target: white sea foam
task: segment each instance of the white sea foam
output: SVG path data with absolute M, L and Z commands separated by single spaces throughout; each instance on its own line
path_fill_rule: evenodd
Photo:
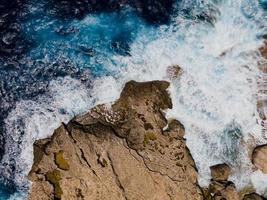
M 253 184 L 256 189 L 256 192 L 267 195 L 266 187 L 267 183 L 267 175 L 263 173 L 259 170 L 252 173 L 251 178 Z
M 16 170 L 15 175 L 15 182 L 22 190 L 27 189 L 28 186 L 27 175 L 30 170 L 33 160 L 33 143 L 38 139 L 49 137 L 62 122 L 66 123 L 73 117 L 78 114 L 88 111 L 89 109 L 97 104 L 111 102 L 118 98 L 120 93 L 120 87 L 123 85 L 118 85 L 113 77 L 102 77 L 104 78 L 94 80 L 93 87 L 91 88 L 87 88 L 79 81 L 68 77 L 53 80 L 49 85 L 48 92 L 44 95 L 40 96 L 36 101 L 28 100 L 20 101 L 9 115 L 5 121 L 7 130 L 6 137 L 6 154 L 5 154 L 2 162 L 4 167 L 8 163 L 14 158 Z M 18 193 L 9 198 L 13 199 L 24 198 L 22 194 Z M 7 169 L 5 176 L 9 178 L 12 174 Z
M 55 81 L 51 83 L 51 98 L 43 97 L 35 101 L 21 101 L 10 114 L 6 122 L 10 134 L 14 135 L 13 140 L 21 134 L 17 129 L 16 122 L 21 118 L 25 124 L 23 139 L 19 147 L 22 151 L 17 158 L 17 167 L 23 173 L 17 173 L 16 182 L 24 183 L 27 172 L 31 166 L 32 158 L 32 142 L 38 138 L 44 138 L 51 134 L 61 121 L 67 121 L 74 115 L 85 111 L 96 104 L 114 101 L 118 96 L 125 82 L 133 79 L 137 81 L 144 81 L 160 79 L 167 79 L 166 72 L 167 67 L 174 64 L 181 65 L 183 73 L 179 80 L 173 81 L 170 90 L 174 106 L 172 110 L 168 112 L 168 116 L 177 118 L 185 125 L 186 131 L 187 144 L 196 162 L 199 172 L 199 181 L 201 185 L 207 185 L 210 178 L 209 173 L 209 167 L 215 164 L 225 162 L 231 165 L 234 173 L 231 177 L 239 189 L 250 183 L 262 194 L 267 187 L 267 183 L 262 174 L 253 172 L 247 149 L 247 144 L 253 146 L 266 142 L 262 137 L 261 128 L 256 122 L 256 105 L 257 77 L 258 73 L 257 62 L 259 58 L 255 52 L 263 42 L 256 37 L 262 34 L 264 25 L 260 23 L 263 13 L 258 7 L 256 0 L 249 3 L 257 8 L 251 11 L 249 6 L 245 5 L 246 1 L 236 0 L 227 0 L 216 5 L 220 14 L 214 24 L 202 22 L 196 23 L 179 15 L 174 18 L 171 26 L 162 26 L 158 28 L 141 30 L 136 39 L 131 46 L 131 56 L 126 57 L 120 56 L 114 56 L 110 58 L 111 62 L 105 67 L 117 73 L 113 76 L 103 77 L 95 80 L 93 89 L 84 88 L 79 82 L 68 78 L 62 81 Z M 9 146 L 10 154 L 13 147 Z M 246 18 L 248 14 L 252 19 Z
M 33 158 L 33 142 L 38 139 L 44 138 L 50 136 L 53 132 L 60 124 L 62 122 L 67 122 L 76 114 L 84 111 L 88 109 L 92 98 L 90 96 L 87 89 L 80 82 L 67 77 L 67 78 L 54 81 L 51 82 L 49 86 L 49 91 L 46 96 L 42 96 L 36 101 L 27 100 L 19 102 L 14 110 L 9 115 L 5 122 L 7 130 L 6 139 L 6 153 L 2 162 L 8 164 L 12 158 L 15 159 L 16 166 L 15 182 L 22 188 L 27 185 L 26 183 L 27 179 L 26 176 L 30 169 Z
M 127 67 L 121 70 L 121 83 L 131 79 L 142 81 L 147 80 L 166 79 L 166 67 L 173 64 L 178 64 L 182 67 L 184 72 L 179 81 L 173 82 L 171 93 L 174 104 L 174 108 L 169 112 L 167 116 L 179 118 L 186 127 L 187 144 L 196 162 L 199 172 L 199 181 L 201 185 L 207 185 L 210 178 L 209 166 L 226 162 L 234 169 L 231 178 L 240 189 L 251 183 L 257 188 L 256 177 L 251 182 L 252 168 L 247 147 L 266 142 L 262 136 L 261 128 L 256 121 L 257 116 L 256 109 L 257 78 L 259 74 L 257 63 L 260 58 L 256 51 L 263 42 L 257 37 L 263 33 L 264 24 L 258 23 L 263 14 L 257 6 L 257 1 L 250 1 L 250 5 L 246 5 L 244 1 L 226 1 L 217 6 L 220 13 L 214 25 L 207 23 L 195 23 L 180 16 L 176 17 L 177 27 L 161 27 L 150 42 L 147 33 L 139 37 L 131 47 L 132 57 L 117 57 L 117 63 Z M 267 184 L 259 179 L 262 188 L 267 188 Z M 251 6 L 256 10 L 247 10 Z M 249 20 L 247 15 L 251 16 Z

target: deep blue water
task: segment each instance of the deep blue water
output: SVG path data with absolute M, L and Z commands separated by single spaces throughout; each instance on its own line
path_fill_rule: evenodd
M 151 30 L 158 26 L 157 22 L 153 23 L 143 18 L 129 5 L 119 9 L 112 9 L 100 8 L 95 12 L 91 12 L 87 9 L 77 16 L 73 11 L 77 5 L 70 3 L 69 8 L 61 9 L 62 5 L 58 2 L 50 0 L 34 1 L 36 0 L 22 1 L 19 0 L 12 5 L 7 1 L 1 2 L 2 6 L 2 13 L 5 13 L 7 17 L 3 19 L 4 23 L 1 28 L 2 41 L 0 51 L 0 76 L 1 80 L 0 89 L 0 96 L 2 100 L 0 103 L 1 113 L 0 126 L 3 133 L 0 135 L 0 144 L 4 143 L 6 138 L 5 134 L 6 130 L 3 121 L 10 110 L 14 108 L 15 104 L 20 100 L 35 99 L 40 95 L 46 93 L 49 82 L 59 77 L 71 76 L 76 79 L 82 79 L 85 86 L 90 87 L 90 82 L 93 78 L 113 73 L 107 66 L 112 65 L 117 61 L 112 60 L 113 55 L 119 55 L 124 57 L 131 56 L 130 51 L 130 43 L 135 40 L 136 35 L 142 33 L 147 34 Z M 14 180 L 16 157 L 15 155 L 6 163 L 2 163 L 0 168 L 0 200 L 8 199 L 10 195 L 14 193 Z M 17 124 L 21 130 L 19 134 L 23 135 L 23 131 L 24 123 Z M 5 149 L 0 150 L 0 159 Z
M 0 191 L 0 199 L 3 200 L 8 199 L 11 192 L 5 189 L 6 188 L 1 188 Z
M 7 1 L 2 12 L 6 12 L 8 18 L 2 16 L 4 23 L 0 24 L 2 40 L 0 44 L 0 97 L 2 101 L 0 101 L 0 147 L 1 157 L 3 156 L 6 130 L 4 121 L 10 111 L 15 108 L 16 103 L 25 100 L 36 100 L 42 95 L 46 95 L 50 82 L 58 78 L 68 76 L 81 81 L 85 87 L 92 87 L 91 82 L 97 78 L 107 75 L 116 76 L 117 69 L 126 67 L 122 60 L 132 57 L 132 45 L 137 39 L 142 41 L 144 46 L 151 43 L 159 37 L 158 33 L 163 33 L 170 25 L 175 33 L 179 28 L 172 20 L 181 15 L 184 21 L 189 20 L 199 24 L 203 23 L 208 27 L 213 27 L 216 17 L 220 14 L 215 5 L 217 1 L 207 1 L 208 3 L 193 0 L 172 2 L 171 10 L 168 5 L 163 10 L 165 14 L 159 19 L 154 17 L 157 13 L 151 16 L 147 14 L 146 7 L 141 14 L 132 4 L 120 7 L 115 4 L 110 7 L 101 8 L 94 4 L 95 12 L 91 12 L 91 8 L 84 5 L 84 9 L 77 9 L 76 4 L 70 3 L 66 9 L 60 9 L 62 4 L 56 5 L 55 1 L 49 0 L 33 1 L 35 0 L 22 1 L 18 0 L 15 6 L 6 6 Z M 0 199 L 8 199 L 9 195 L 14 193 L 14 185 L 16 159 L 17 151 L 5 162 L 0 164 Z M 222 130 L 227 133 L 221 139 L 225 144 L 229 137 L 234 137 L 228 146 L 238 146 L 233 142 L 240 143 L 241 130 L 237 124 L 235 128 L 231 123 L 229 130 Z M 18 132 L 23 136 L 25 127 L 24 122 L 17 122 Z M 229 154 L 233 154 L 240 149 L 226 149 Z M 263 9 L 267 7 L 267 1 L 260 0 Z M 224 70 L 219 68 L 217 75 Z M 25 188 L 17 188 L 25 192 Z M 248 13 L 248 18 L 254 17 Z M 179 36 L 180 40 L 187 40 Z M 151 1 L 138 1 L 142 3 Z M 140 62 L 137 58 L 135 62 Z

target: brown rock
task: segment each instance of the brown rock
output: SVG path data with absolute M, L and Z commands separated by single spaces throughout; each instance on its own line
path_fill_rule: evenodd
M 212 200 L 212 194 L 211 196 L 210 192 L 208 188 L 202 188 L 203 195 L 205 200 Z
M 257 103 L 257 111 L 259 115 L 259 116 L 262 120 L 266 120 L 267 119 L 266 116 L 264 109 L 267 107 L 267 100 L 258 100 Z M 267 71 L 266 72 L 267 74 Z
M 209 188 L 209 192 L 214 194 L 218 193 L 226 187 L 227 183 L 228 182 L 223 182 L 213 181 L 213 179 L 210 183 Z
M 167 69 L 167 75 L 170 80 L 173 80 L 177 78 L 181 75 L 182 71 L 181 67 L 177 65 L 171 65 L 173 66 L 169 66 Z
M 234 183 L 227 181 L 228 178 L 231 172 L 231 171 L 230 167 L 226 164 L 219 164 L 210 167 L 211 173 L 212 178 L 209 187 L 209 191 L 212 195 L 213 193 L 213 200 L 239 200 L 239 196 L 238 192 L 235 187 Z
M 243 200 L 264 200 L 265 198 L 255 193 L 250 193 L 252 194 L 248 194 L 244 196 Z
M 221 199 L 228 200 L 239 200 L 239 196 L 237 191 L 233 183 L 228 181 L 211 181 L 209 188 L 209 192 L 213 194 L 214 194 L 213 199 L 216 200 L 223 200 Z
M 260 63 L 258 67 L 259 67 L 260 71 L 264 73 L 267 73 L 267 63 Z M 266 54 L 266 56 L 267 56 L 267 55 Z
M 215 165 L 210 167 L 212 179 L 218 181 L 226 181 L 228 178 L 231 172 L 231 171 L 230 167 L 226 164 L 217 164 L 219 165 Z
M 166 131 L 162 130 L 168 123 L 164 115 L 164 110 L 172 107 L 171 101 L 167 91 L 169 83 L 161 81 L 139 83 L 132 81 L 126 84 L 119 99 L 110 107 L 102 105 L 96 107 L 86 114 L 75 118 L 66 125 L 62 124 L 54 133 L 51 138 L 37 141 L 34 146 L 34 163 L 29 178 L 32 182 L 29 199 L 33 200 L 58 198 L 66 200 L 70 199 L 111 200 L 166 200 L 170 199 L 177 200 L 203 200 L 204 198 L 201 190 L 197 184 L 197 174 L 194 161 L 187 148 L 184 137 L 184 127 L 177 121 L 170 122 Z M 57 154 L 57 162 L 55 159 Z
M 157 134 L 161 134 L 161 130 L 167 125 L 167 121 L 164 116 L 163 110 L 170 108 L 172 108 L 172 103 L 167 90 L 169 83 L 164 81 L 158 81 L 139 83 L 130 80 L 125 86 L 119 99 L 113 104 L 111 109 L 106 108 L 103 104 L 92 109 L 88 114 L 74 118 L 73 122 L 83 125 L 88 125 L 97 121 L 110 126 L 115 129 L 116 134 L 121 137 L 125 138 L 129 146 L 136 150 L 144 149 L 144 140 L 146 132 L 153 130 L 157 136 Z
M 267 59 L 267 43 L 265 40 L 264 44 L 259 50 L 262 56 Z
M 263 146 L 259 146 L 254 149 L 252 155 L 252 161 L 254 165 L 264 173 L 267 173 L 267 145 L 261 145 Z
M 242 189 L 238 191 L 240 199 L 242 199 L 246 196 L 244 195 L 253 194 L 256 192 L 256 191 L 254 187 L 252 186 L 254 185 L 247 185 L 247 186 L 242 188 Z
M 174 138 L 179 138 L 177 137 L 183 138 L 185 133 L 185 131 L 184 127 L 178 120 L 172 119 L 173 120 L 169 120 L 168 125 L 168 127 L 166 131 L 169 134 Z M 170 130 L 175 130 L 173 131 L 168 131 Z
M 226 199 L 227 200 L 239 200 L 239 196 L 237 191 L 235 187 L 236 186 L 230 185 L 229 186 L 225 186 L 227 187 L 221 191 L 220 192 L 222 197 Z

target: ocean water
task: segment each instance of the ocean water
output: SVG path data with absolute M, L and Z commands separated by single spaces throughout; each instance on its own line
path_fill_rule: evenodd
M 230 165 L 233 170 L 231 179 L 240 190 L 245 187 L 252 186 L 261 194 L 267 195 L 267 176 L 258 171 L 254 171 L 249 158 L 250 149 L 258 144 L 267 143 L 256 108 L 257 99 L 266 99 L 264 94 L 258 93 L 264 76 L 257 67 L 259 61 L 265 62 L 260 56 L 258 49 L 263 43 L 262 35 L 266 34 L 266 0 L 209 0 L 204 2 L 196 0 L 180 0 L 175 3 L 171 18 L 171 22 L 166 24 L 149 24 L 129 7 L 117 12 L 104 12 L 88 14 L 83 18 L 79 19 L 70 18 L 66 19 L 57 18 L 45 9 L 45 1 L 30 3 L 24 8 L 27 13 L 20 21 L 24 37 L 32 41 L 32 46 L 24 55 L 28 60 L 25 67 L 32 64 L 30 69 L 34 70 L 38 63 L 52 63 L 57 60 L 64 60 L 72 65 L 74 70 L 90 71 L 84 75 L 77 77 L 66 74 L 50 77 L 45 91 L 30 98 L 19 98 L 4 120 L 5 153 L 0 163 L 0 171 L 2 186 L 0 190 L 0 199 L 26 199 L 27 192 L 30 184 L 26 177 L 31 167 L 33 156 L 32 144 L 37 139 L 48 137 L 61 122 L 66 122 L 76 115 L 85 112 L 92 107 L 100 103 L 114 102 L 118 98 L 123 85 L 130 80 L 142 81 L 157 80 L 167 80 L 171 81 L 170 93 L 174 104 L 173 109 L 166 111 L 168 117 L 175 117 L 185 125 L 187 144 L 199 170 L 199 182 L 202 187 L 208 185 L 210 177 L 209 166 L 223 162 Z M 182 76 L 175 80 L 169 80 L 167 74 L 167 67 L 172 65 L 179 65 L 183 71 Z M 83 78 L 89 79 L 89 83 L 84 83 Z

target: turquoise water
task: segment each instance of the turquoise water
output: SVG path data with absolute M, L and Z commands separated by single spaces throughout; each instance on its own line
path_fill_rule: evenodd
M 117 54 L 124 56 L 130 56 L 130 48 L 131 44 L 135 39 L 138 34 L 149 34 L 149 30 L 154 28 L 152 26 L 147 24 L 130 9 L 125 9 L 118 12 L 112 12 L 86 15 L 83 19 L 78 20 L 74 19 L 64 20 L 47 15 L 42 17 L 39 16 L 44 14 L 42 3 L 41 3 L 29 8 L 31 13 L 27 16 L 26 20 L 23 24 L 23 29 L 27 38 L 30 38 L 36 46 L 28 52 L 30 57 L 36 59 L 47 59 L 53 61 L 59 57 L 63 57 L 69 60 L 75 65 L 80 68 L 85 68 L 89 69 L 93 75 L 99 75 L 107 73 L 111 73 L 106 67 L 114 62 L 111 57 Z
M 1 188 L 0 191 L 0 198 L 1 200 L 5 200 L 9 198 L 11 191 L 5 190 L 5 188 Z
M 90 73 L 87 78 L 91 81 L 90 86 L 85 85 L 77 78 L 55 75 L 47 87 L 47 91 L 31 99 L 20 99 L 5 120 L 7 132 L 6 137 L 6 147 L 7 151 L 0 166 L 0 172 L 5 175 L 4 179 L 13 180 L 20 194 L 24 195 L 24 200 L 28 189 L 28 183 L 26 177 L 32 163 L 32 143 L 37 139 L 49 136 L 61 121 L 67 122 L 74 115 L 84 112 L 96 104 L 110 102 L 117 98 L 124 83 L 133 79 L 139 81 L 162 79 L 168 80 L 166 76 L 166 68 L 173 64 L 179 64 L 185 72 L 179 81 L 172 82 L 171 93 L 174 103 L 174 109 L 167 114 L 182 121 L 186 128 L 188 144 L 200 172 L 200 184 L 205 185 L 209 179 L 209 166 L 221 162 L 227 162 L 236 170 L 232 180 L 241 188 L 251 182 L 250 177 L 256 186 L 252 171 L 247 159 L 243 144 L 246 137 L 252 135 L 258 143 L 262 142 L 255 119 L 255 84 L 258 71 L 255 66 L 258 58 L 254 53 L 261 44 L 261 35 L 265 33 L 264 14 L 264 6 L 266 2 L 233 0 L 222 1 L 212 0 L 203 2 L 195 0 L 176 1 L 170 24 L 154 24 L 148 23 L 129 7 L 117 12 L 103 12 L 87 15 L 81 19 L 62 19 L 56 17 L 45 9 L 45 1 L 30 3 L 25 9 L 26 15 L 21 18 L 21 24 L 24 36 L 33 44 L 24 57 L 30 59 L 25 66 L 34 71 L 40 63 L 50 65 L 59 60 L 71 64 L 75 70 L 89 69 Z M 0 192 L 0 199 L 7 199 L 9 194 L 14 193 L 1 187 Z M 10 199 L 20 199 L 17 195 Z M 244 178 L 237 180 L 240 175 Z M 15 169 L 11 171 L 13 164 Z
M 9 200 L 15 199 L 13 200 L 17 199 L 15 197 L 19 195 L 19 192 L 16 192 L 16 190 L 13 186 L 13 188 L 8 187 L 10 188 L 6 187 L 1 187 L 1 184 L 0 186 L 0 200 L 4 200 L 11 199 Z
M 117 61 L 113 56 L 130 57 L 131 43 L 136 40 L 137 35 L 144 34 L 148 34 L 153 31 L 157 27 L 147 23 L 129 8 L 124 9 L 119 12 L 104 12 L 96 14 L 87 14 L 84 18 L 80 19 L 71 18 L 67 19 L 58 18 L 54 15 L 47 12 L 45 5 L 46 1 L 30 2 L 24 9 L 25 15 L 20 20 L 23 36 L 29 40 L 32 45 L 27 51 L 25 56 L 30 62 L 26 61 L 25 67 L 35 71 L 39 64 L 46 64 L 50 65 L 59 61 L 67 63 L 80 70 L 89 70 L 90 74 L 87 78 L 93 79 L 110 74 L 116 75 L 115 70 L 110 67 L 115 65 L 119 68 L 124 66 Z M 10 136 L 10 144 L 7 140 L 7 148 L 10 153 L 0 166 L 0 170 L 4 175 L 0 180 L 5 179 L 13 181 L 16 174 L 20 174 L 20 169 L 15 173 L 11 171 L 11 164 L 17 161 L 13 160 L 20 152 L 21 147 L 14 143 L 12 134 Z M 17 193 L 3 185 L 0 188 L 0 199 L 24 199 L 28 186 L 25 182 L 26 178 L 24 177 L 18 181 Z M 66 114 L 72 116 L 79 112 L 84 111 L 84 107 L 78 108 L 76 104 L 72 112 Z M 24 125 L 20 124 L 22 130 L 19 130 L 18 135 L 22 134 Z M 61 112 L 65 113 L 68 108 L 63 109 L 62 107 Z M 42 79 L 45 79 L 45 74 L 41 73 Z M 77 99 L 81 93 L 77 93 Z M 58 77 L 59 73 L 53 76 Z M 19 197 L 21 193 L 22 197 Z

